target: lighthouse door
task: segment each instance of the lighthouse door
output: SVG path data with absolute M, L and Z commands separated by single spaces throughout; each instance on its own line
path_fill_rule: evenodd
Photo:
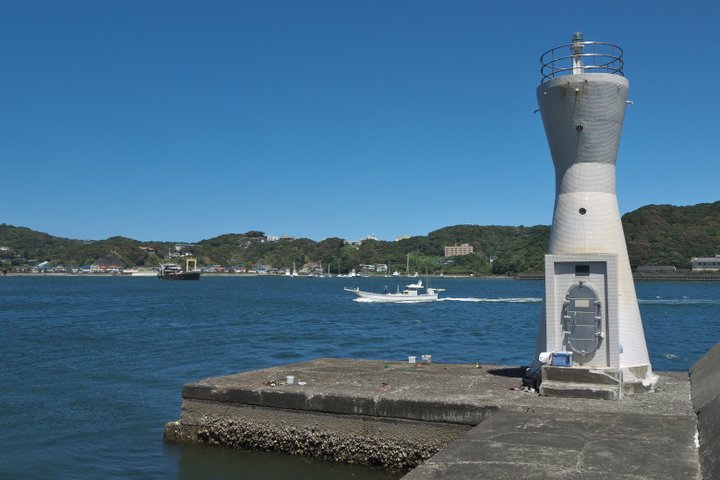
M 564 304 L 562 321 L 564 338 L 567 348 L 583 358 L 597 350 L 600 340 L 603 336 L 601 327 L 602 321 L 602 315 L 601 304 L 593 287 L 580 281 L 579 284 L 574 285 L 568 290 Z

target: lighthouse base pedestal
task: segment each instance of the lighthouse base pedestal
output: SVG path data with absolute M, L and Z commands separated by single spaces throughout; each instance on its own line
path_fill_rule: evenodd
M 539 389 L 540 395 L 561 397 L 612 400 L 619 400 L 625 395 L 648 393 L 653 392 L 657 377 L 652 375 L 649 365 L 636 367 L 616 369 L 612 368 L 582 367 L 569 367 L 542 365 Z

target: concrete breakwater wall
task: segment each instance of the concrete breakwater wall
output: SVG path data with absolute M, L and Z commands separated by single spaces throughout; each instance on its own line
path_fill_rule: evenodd
M 385 467 L 405 471 L 411 470 L 444 448 L 470 429 L 469 425 L 457 425 L 386 418 L 372 418 L 240 405 L 228 405 L 202 401 L 186 400 L 183 407 L 182 421 L 172 422 L 165 427 L 164 438 L 171 441 L 206 443 L 238 449 L 279 452 L 347 463 Z
M 388 363 L 360 360 L 321 359 L 313 361 L 216 378 L 184 385 L 181 420 L 165 425 L 164 438 L 169 441 L 206 443 L 241 449 L 282 452 L 350 463 L 386 467 L 407 472 L 425 461 L 494 413 L 498 407 L 464 403 L 462 399 L 449 403 L 442 400 L 442 392 L 453 389 L 448 383 L 459 378 L 447 375 L 447 368 L 436 364 L 420 366 L 396 362 Z M 471 365 L 465 365 L 463 369 L 472 376 L 485 373 Z M 288 385 L 285 381 L 287 375 L 295 376 L 294 384 Z M 472 382 L 472 377 L 466 377 L 461 382 Z M 434 394 L 426 395 L 427 390 L 434 390 Z
M 633 281 L 649 281 L 672 282 L 713 282 L 720 281 L 720 274 L 685 274 L 682 273 L 678 274 L 633 274 Z
M 702 468 L 703 478 L 708 480 L 720 478 L 720 343 L 718 343 L 690 368 L 690 376 L 693 405 L 698 417 L 698 434 L 700 463 Z
M 681 372 L 654 372 L 660 377 L 655 394 L 624 396 L 621 401 L 549 397 L 521 390 L 524 367 L 465 364 L 414 364 L 366 360 L 320 359 L 185 384 L 180 420 L 166 424 L 164 436 L 167 441 L 196 442 L 245 449 L 275 451 L 345 462 L 380 466 L 409 472 L 407 479 L 430 480 L 449 478 L 657 478 L 701 480 L 697 439 L 697 416 L 692 406 L 689 374 Z M 283 382 L 288 374 L 294 377 L 293 385 Z
M 715 282 L 720 281 L 720 274 L 712 274 L 714 273 L 704 274 L 699 273 L 697 274 L 684 273 L 670 274 L 641 274 L 635 273 L 632 280 L 636 282 L 641 281 L 676 282 Z M 545 273 L 522 273 L 513 277 L 513 280 L 530 281 L 545 281 Z

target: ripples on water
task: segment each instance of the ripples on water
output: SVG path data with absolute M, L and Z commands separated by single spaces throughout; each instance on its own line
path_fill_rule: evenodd
M 431 354 L 434 362 L 462 363 L 475 362 L 528 365 L 534 353 L 543 283 L 474 279 L 432 279 L 432 285 L 446 289 L 441 302 L 418 304 L 378 304 L 354 302 L 343 286 L 381 292 L 386 283 L 392 291 L 402 279 L 358 278 L 204 277 L 198 282 L 161 282 L 154 278 L 80 277 L 32 278 L 0 277 L 0 332 L 2 367 L 0 406 L 0 476 L 14 478 L 74 477 L 79 478 L 398 478 L 389 472 L 286 456 L 162 443 L 163 424 L 179 418 L 182 384 L 201 379 L 323 357 L 402 360 L 411 355 Z M 653 369 L 685 371 L 720 339 L 720 283 L 644 283 L 636 284 Z

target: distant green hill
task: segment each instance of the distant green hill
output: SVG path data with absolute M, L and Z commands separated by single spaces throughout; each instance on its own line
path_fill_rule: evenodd
M 10 252 L 4 251 L 0 252 L 0 258 L 11 258 L 13 266 L 26 265 L 33 265 L 45 261 L 49 261 L 50 265 L 77 266 L 89 265 L 97 259 L 107 255 L 113 255 L 119 257 L 129 266 L 140 265 L 154 265 L 159 263 L 153 256 L 148 256 L 139 246 L 147 246 L 165 251 L 170 247 L 174 247 L 174 243 L 150 242 L 141 242 L 123 237 L 112 237 L 106 240 L 94 241 L 86 244 L 81 240 L 76 240 L 52 236 L 48 234 L 31 230 L 24 227 L 16 227 L 2 223 L 0 227 L 0 247 L 10 247 Z
M 292 267 L 294 260 L 298 269 L 308 262 L 322 263 L 327 272 L 328 264 L 334 273 L 346 273 L 362 264 L 389 264 L 390 269 L 405 273 L 407 255 L 410 255 L 410 271 L 449 274 L 510 275 L 522 272 L 543 271 L 550 238 L 550 227 L 541 225 L 530 227 L 460 225 L 447 227 L 431 232 L 426 236 L 414 237 L 396 242 L 365 240 L 360 247 L 343 245 L 343 239 L 331 238 L 318 242 L 303 238 L 288 242 L 263 242 L 263 232 L 253 231 L 242 234 L 227 234 L 198 242 L 192 246 L 192 252 L 202 265 L 272 265 L 277 268 Z M 671 265 L 681 269 L 690 269 L 690 258 L 697 256 L 712 256 L 720 252 L 720 202 L 684 207 L 649 205 L 621 217 L 633 269 L 640 265 Z M 9 247 L 0 252 L 0 257 L 10 260 L 14 266 L 35 265 L 46 260 L 52 265 L 77 266 L 88 265 L 104 255 L 116 255 L 129 266 L 153 266 L 166 261 L 167 251 L 174 250 L 175 242 L 143 242 L 123 237 L 115 237 L 90 243 L 53 236 L 25 228 L 0 224 L 0 247 Z M 445 246 L 466 243 L 474 247 L 474 254 L 443 259 Z M 140 246 L 153 248 L 157 254 L 149 254 Z
M 643 265 L 654 266 L 667 265 L 682 269 L 691 269 L 691 257 L 706 257 L 720 254 L 720 202 L 683 207 L 667 205 L 649 205 L 623 215 L 622 221 L 632 268 Z

